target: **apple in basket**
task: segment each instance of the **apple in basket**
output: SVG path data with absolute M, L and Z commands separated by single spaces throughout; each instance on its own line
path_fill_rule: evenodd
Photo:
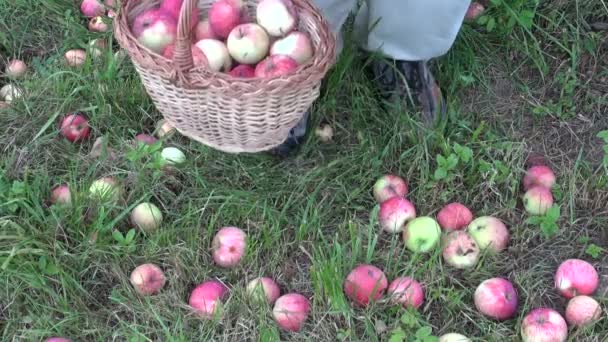
M 170 15 L 177 21 L 179 20 L 179 17 L 184 0 L 164 0 L 160 6 L 160 10 Z M 195 6 L 192 13 L 191 27 L 194 29 L 197 25 L 198 22 L 199 12 L 198 8 Z
M 243 3 L 239 0 L 219 0 L 212 5 L 209 11 L 209 23 L 212 30 L 218 37 L 226 39 L 233 29 L 240 24 L 243 10 Z
M 229 73 L 231 76 L 239 78 L 251 78 L 255 77 L 255 68 L 249 65 L 243 64 L 242 64 L 233 68 Z
M 274 42 L 270 50 L 270 55 L 286 55 L 292 58 L 300 65 L 302 65 L 309 61 L 313 56 L 313 48 L 310 39 L 306 33 L 295 31 L 290 33 L 286 36 Z
M 197 46 L 193 45 L 191 48 L 191 53 L 193 58 L 193 62 L 195 66 L 208 66 L 209 64 L 206 56 Z M 162 54 L 165 58 L 172 60 L 174 56 L 174 51 L 175 45 L 170 43 L 164 50 Z
M 263 0 L 258 3 L 256 10 L 257 21 L 271 36 L 278 37 L 282 37 L 295 29 L 297 22 L 297 13 L 292 1 L 290 0 Z
M 261 26 L 251 23 L 246 24 L 242 24 L 234 28 L 227 39 L 227 47 L 230 54 L 237 62 L 244 64 L 253 64 L 257 63 L 267 56 L 270 43 L 269 37 L 265 30 Z
M 203 39 L 194 45 L 201 50 L 204 54 L 208 60 L 209 68 L 213 71 L 227 71 L 231 69 L 232 63 L 232 59 L 230 56 L 227 46 L 221 41 L 213 39 Z
M 175 41 L 177 32 L 177 23 L 176 19 L 167 13 L 158 9 L 151 9 L 137 16 L 133 24 L 132 31 L 138 41 L 144 46 L 157 53 L 162 53 L 164 49 Z
M 292 58 L 288 56 L 282 55 L 273 55 L 275 56 L 270 56 L 265 59 L 258 64 L 255 69 L 255 77 L 270 78 L 277 77 L 291 73 L 295 71 L 298 67 L 297 62 Z
M 196 41 L 199 41 L 205 39 L 214 39 L 218 38 L 216 34 L 213 31 L 210 26 L 209 20 L 205 18 L 205 20 L 198 22 L 196 27 L 195 28 L 195 37 Z

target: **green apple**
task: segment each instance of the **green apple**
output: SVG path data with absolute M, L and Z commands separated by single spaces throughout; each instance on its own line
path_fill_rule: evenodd
M 111 177 L 103 177 L 93 182 L 89 188 L 90 198 L 101 201 L 116 202 L 119 200 L 122 193 L 120 186 L 117 180 Z
M 507 247 L 509 240 L 509 232 L 505 224 L 500 220 L 491 216 L 482 216 L 472 221 L 467 228 L 467 231 L 481 249 L 486 249 L 493 253 L 499 253 Z
M 161 155 L 164 161 L 165 162 L 170 165 L 179 165 L 183 164 L 186 160 L 186 156 L 185 155 L 182 151 L 177 148 L 173 147 L 167 147 L 162 150 Z
M 440 239 L 441 233 L 440 227 L 436 220 L 430 217 L 419 217 L 410 221 L 406 226 L 403 233 L 403 238 L 407 248 L 414 252 L 428 252 L 434 248 L 438 243 Z
M 144 202 L 135 207 L 132 211 L 130 217 L 132 223 L 139 228 L 144 231 L 149 232 L 156 230 L 161 224 L 163 219 L 162 213 L 158 207 L 152 203 Z

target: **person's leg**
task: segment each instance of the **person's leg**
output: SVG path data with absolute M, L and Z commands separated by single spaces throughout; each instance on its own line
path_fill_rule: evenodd
M 445 110 L 444 100 L 427 64 L 428 60 L 445 54 L 453 44 L 462 24 L 471 0 L 369 0 L 361 8 L 356 18 L 355 33 L 362 48 L 371 52 L 378 52 L 386 58 L 375 62 L 372 69 L 384 95 L 391 101 L 406 100 L 410 95 L 421 106 L 428 122 L 432 121 Z
M 315 4 L 321 11 L 337 38 L 337 49 L 339 53 L 343 45 L 342 33 L 341 31 L 344 24 L 350 13 L 355 7 L 357 0 L 313 0 Z M 307 112 L 302 119 L 290 132 L 287 140 L 281 145 L 271 151 L 274 154 L 282 156 L 286 155 L 299 145 L 306 135 L 308 119 L 311 113 Z

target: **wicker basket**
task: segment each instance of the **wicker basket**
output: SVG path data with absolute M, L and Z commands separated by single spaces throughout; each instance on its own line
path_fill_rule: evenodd
M 235 78 L 226 73 L 214 72 L 203 67 L 194 68 L 190 49 L 191 43 L 191 16 L 194 6 L 198 6 L 201 18 L 205 17 L 214 0 L 185 0 L 180 15 L 173 60 L 166 59 L 141 45 L 131 32 L 130 25 L 136 16 L 144 11 L 159 5 L 160 0 L 123 0 L 115 22 L 115 36 L 122 48 L 126 50 L 134 64 L 149 95 L 160 112 L 180 133 L 213 148 L 229 153 L 256 152 L 268 150 L 282 143 L 286 138 L 291 128 L 296 125 L 306 111 L 318 97 L 320 85 L 326 73 L 335 61 L 335 38 L 317 8 L 308 0 L 292 0 L 299 14 L 299 30 L 308 33 L 314 46 L 315 53 L 313 59 L 305 65 L 300 66 L 295 72 L 281 77 L 269 79 L 253 78 L 249 79 Z M 253 19 L 258 0 L 244 0 Z

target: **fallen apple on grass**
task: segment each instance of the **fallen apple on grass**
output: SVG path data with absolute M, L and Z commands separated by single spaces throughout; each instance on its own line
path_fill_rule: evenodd
M 27 67 L 26 63 L 21 60 L 17 59 L 12 59 L 14 60 L 9 61 L 6 66 L 5 73 L 9 78 L 19 78 L 23 77 L 26 73 L 28 68 Z
M 294 30 L 297 23 L 297 14 L 295 6 L 291 0 L 262 0 L 257 4 L 256 13 L 257 21 L 271 36 L 282 37 Z
M 471 342 L 471 340 L 467 337 L 461 334 L 457 333 L 448 333 L 439 337 L 439 338 L 438 342 Z
M 223 284 L 216 280 L 210 280 L 202 283 L 196 287 L 192 292 L 189 299 L 189 304 L 200 317 L 206 319 L 210 319 L 221 318 L 223 314 L 222 311 L 222 301 L 229 292 L 228 288 Z
M 297 70 L 298 66 L 297 62 L 289 56 L 279 55 L 273 55 L 275 56 L 270 56 L 258 63 L 255 69 L 255 76 L 263 78 L 273 78 L 285 75 L 293 72 Z
M 208 17 L 210 27 L 213 33 L 220 38 L 225 39 L 229 36 L 232 30 L 241 23 L 241 18 L 243 9 L 243 5 L 240 1 L 228 0 L 221 0 L 214 2 L 209 11 Z
M 273 310 L 273 316 L 279 327 L 287 331 L 297 332 L 301 330 L 307 319 L 311 309 L 309 300 L 301 294 L 293 293 L 289 293 L 278 298 L 275 303 Z
M 267 303 L 272 306 L 280 296 L 280 289 L 276 282 L 272 279 L 267 277 L 261 277 L 253 280 L 249 282 L 246 288 L 246 291 L 249 298 L 256 303 Z
M 77 114 L 75 113 L 66 115 L 62 121 L 60 127 L 60 133 L 68 140 L 72 142 L 80 142 L 88 138 L 90 134 L 90 128 L 88 120 L 83 114 Z
M 91 199 L 104 202 L 112 202 L 114 203 L 118 201 L 122 195 L 122 191 L 121 187 L 119 183 L 115 178 L 111 177 L 102 177 L 102 178 L 95 180 L 91 185 L 89 189 L 89 195 Z
M 85 50 L 79 49 L 74 49 L 67 51 L 64 55 L 64 57 L 67 65 L 73 67 L 79 67 L 83 65 L 85 63 L 87 54 Z
M 163 119 L 157 122 L 156 127 L 156 135 L 160 138 L 165 138 L 163 137 L 169 138 L 176 131 L 174 127 L 167 121 Z
M 573 297 L 568 303 L 566 308 L 565 315 L 566 321 L 570 324 L 577 327 L 582 327 L 591 325 L 599 319 L 602 311 L 598 302 L 591 297 L 582 295 Z
M 52 189 L 50 199 L 50 203 L 53 204 L 67 205 L 71 204 L 71 194 L 69 186 L 66 184 L 62 184 L 57 186 Z
M 563 317 L 555 310 L 547 308 L 537 308 L 528 313 L 524 318 L 521 324 L 521 335 L 523 342 L 563 342 L 567 341 L 568 330 L 567 325 Z
M 359 306 L 365 307 L 371 302 L 375 301 L 382 297 L 388 286 L 388 281 L 384 273 L 378 268 L 372 265 L 363 264 L 354 268 L 347 276 L 344 282 L 343 287 L 345 293 L 347 297 Z
M 73 342 L 70 339 L 62 337 L 50 337 L 45 340 L 45 342 Z
M 334 131 L 331 125 L 330 125 L 326 123 L 315 129 L 315 134 L 322 142 L 327 143 L 333 140 Z
M 97 0 L 83 0 L 81 4 L 80 9 L 83 15 L 87 17 L 92 17 L 104 15 L 105 11 L 105 7 L 104 4 Z
M 179 149 L 175 147 L 165 147 L 161 152 L 161 158 L 163 159 L 164 163 L 171 166 L 175 166 L 184 164 L 186 161 L 186 157 L 184 153 Z
M 138 42 L 155 53 L 162 53 L 166 46 L 175 42 L 177 31 L 177 23 L 176 19 L 166 12 L 162 11 L 159 9 L 150 9 L 137 16 L 133 22 L 132 31 Z
M 527 212 L 533 215 L 542 215 L 546 214 L 549 209 L 553 206 L 553 197 L 550 189 L 540 186 L 534 186 L 528 190 L 525 194 L 523 198 L 524 207 Z
M 473 267 L 478 262 L 480 254 L 480 249 L 472 237 L 467 233 L 463 231 L 453 231 L 445 237 L 443 253 L 442 252 L 443 258 L 447 264 L 460 269 Z
M 159 292 L 164 287 L 166 280 L 164 273 L 156 264 L 147 263 L 138 266 L 133 270 L 130 276 L 130 281 L 132 285 L 139 294 L 145 296 L 153 295 Z
M 599 284 L 599 277 L 597 272 L 591 264 L 583 260 L 577 259 L 568 259 L 561 263 L 557 269 L 554 277 L 556 290 L 566 298 L 572 298 L 578 295 L 593 295 Z
M 552 170 L 548 167 L 543 165 L 537 165 L 529 168 L 526 173 L 523 180 L 523 186 L 526 191 L 535 186 L 541 186 L 550 190 L 554 185 L 556 181 L 556 177 Z
M 91 19 L 88 24 L 88 28 L 90 31 L 97 32 L 107 32 L 109 29 L 109 25 L 104 21 L 103 17 L 99 16 L 98 16 L 91 18 Z
M 161 225 L 163 220 L 163 216 L 161 211 L 157 206 L 153 204 L 148 202 L 144 202 L 139 204 L 132 210 L 130 215 L 130 219 L 133 225 L 142 230 L 146 232 L 152 232 L 158 229 Z
M 228 50 L 227 46 L 221 41 L 214 39 L 204 39 L 198 42 L 194 45 L 201 50 L 207 59 L 210 70 L 220 72 L 226 72 L 230 70 L 232 65 L 232 59 Z
M 299 31 L 294 31 L 284 37 L 277 40 L 273 43 L 270 49 L 270 55 L 287 55 L 294 59 L 299 65 L 304 65 L 313 58 L 313 46 L 307 34 Z
M 13 102 L 13 100 L 19 99 L 23 97 L 24 93 L 23 89 L 22 89 L 16 85 L 12 84 L 7 84 L 0 88 L 0 98 L 4 99 L 5 102 L 9 104 Z
M 422 304 L 424 300 L 424 292 L 420 284 L 412 278 L 406 277 L 400 277 L 393 280 L 389 285 L 387 291 L 387 296 L 392 304 L 400 304 L 405 307 L 419 308 Z
M 453 202 L 446 205 L 438 212 L 437 216 L 437 220 L 439 224 L 444 230 L 449 231 L 458 230 L 462 229 L 466 227 L 470 224 L 473 219 L 473 214 L 467 207 L 462 204 L 457 202 Z
M 465 21 L 474 21 L 478 19 L 483 13 L 485 10 L 485 8 L 481 3 L 477 2 L 472 2 L 469 6 L 469 7 L 465 15 Z
M 224 227 L 217 232 L 212 242 L 212 253 L 215 263 L 222 267 L 228 268 L 236 266 L 240 261 L 245 253 L 247 245 L 247 234 L 242 230 L 235 227 Z
M 489 251 L 492 253 L 498 253 L 502 251 L 507 247 L 509 240 L 509 232 L 503 221 L 491 216 L 483 216 L 478 218 L 477 218 L 470 223 L 466 230 L 475 241 L 480 249 Z
M 514 316 L 517 310 L 518 304 L 518 298 L 516 290 L 508 280 L 501 278 L 492 278 L 484 281 L 478 286 L 474 294 L 474 302 L 477 309 L 479 311 L 486 316 L 498 320 L 505 320 Z
M 255 64 L 262 60 L 268 53 L 270 44 L 269 37 L 265 30 L 259 25 L 252 23 L 237 25 L 231 32 L 227 40 L 227 47 L 229 52 L 233 59 L 242 64 Z
M 141 133 L 137 135 L 134 138 L 136 142 L 145 144 L 146 145 L 152 145 L 154 144 L 159 140 L 153 136 L 147 134 Z
M 379 204 L 393 197 L 406 197 L 408 193 L 408 186 L 404 179 L 398 176 L 389 174 L 383 176 L 377 180 L 373 187 L 373 194 L 375 199 Z
M 393 197 L 380 204 L 380 209 L 378 213 L 378 220 L 383 230 L 390 233 L 398 233 L 403 231 L 405 224 L 416 217 L 416 211 L 414 205 L 409 201 L 402 197 Z
M 238 65 L 232 69 L 229 73 L 231 76 L 239 78 L 251 78 L 255 77 L 255 68 L 249 65 L 241 64 L 242 65 Z
M 405 227 L 403 231 L 403 239 L 407 248 L 411 251 L 425 253 L 431 251 L 439 242 L 441 234 L 440 228 L 437 222 L 431 217 L 419 217 L 410 221 Z
M 105 40 L 100 38 L 96 39 L 89 42 L 89 52 L 94 60 L 98 60 L 103 54 L 105 49 L 107 48 L 107 44 Z

